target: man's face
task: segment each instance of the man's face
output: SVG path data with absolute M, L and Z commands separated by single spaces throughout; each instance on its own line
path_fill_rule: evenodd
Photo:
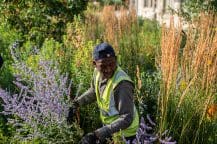
M 116 58 L 114 57 L 109 57 L 111 58 L 106 58 L 94 61 L 93 62 L 94 65 L 98 71 L 102 74 L 102 78 L 104 79 L 108 79 L 112 77 L 116 68 Z

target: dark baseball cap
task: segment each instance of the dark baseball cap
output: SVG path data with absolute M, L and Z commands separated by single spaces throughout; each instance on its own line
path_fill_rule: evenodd
M 112 46 L 107 43 L 103 42 L 105 43 L 101 43 L 97 45 L 94 49 L 93 54 L 93 59 L 95 60 L 99 60 L 104 58 L 115 57 L 115 52 Z

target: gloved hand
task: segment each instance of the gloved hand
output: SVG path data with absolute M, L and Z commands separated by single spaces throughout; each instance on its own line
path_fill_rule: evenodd
M 99 143 L 101 144 L 105 144 L 107 140 L 111 139 L 112 137 L 112 133 L 108 126 L 103 126 L 105 127 L 102 127 L 94 131 L 95 134 L 97 138 Z
M 93 132 L 87 134 L 81 139 L 80 144 L 96 144 L 97 142 L 97 138 L 95 134 L 96 133 L 91 133 Z
M 76 113 L 78 109 L 79 105 L 77 102 L 73 102 L 71 106 L 72 107 L 69 107 L 67 116 L 66 120 L 67 118 L 67 123 L 70 124 L 72 124 L 73 120 L 75 120 L 76 116 Z

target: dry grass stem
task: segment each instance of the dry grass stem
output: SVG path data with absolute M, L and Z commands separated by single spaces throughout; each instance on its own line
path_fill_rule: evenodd
M 104 32 L 104 39 L 113 45 L 116 50 L 118 54 L 119 51 L 118 46 L 118 42 L 123 35 L 126 34 L 130 34 L 130 30 L 131 30 L 133 25 L 137 23 L 137 18 L 135 10 L 128 11 L 128 10 L 121 7 L 119 11 L 116 11 L 114 6 L 105 6 L 100 16 L 100 21 L 105 29 Z
M 139 90 L 142 88 L 142 80 L 141 79 L 139 66 L 137 64 L 136 68 L 136 72 L 137 82 L 137 86 Z
M 171 18 L 171 24 L 169 28 L 166 28 L 165 25 L 162 29 L 162 33 L 161 50 L 161 64 L 160 64 L 162 72 L 163 77 L 163 81 L 168 94 L 169 91 L 173 82 L 177 75 L 178 70 L 179 58 L 178 59 L 179 53 L 179 49 L 181 42 L 182 37 L 181 36 L 182 29 L 181 24 L 180 24 L 178 28 L 175 28 L 173 21 L 173 18 Z
M 190 112 L 187 120 L 189 123 L 191 118 L 195 116 L 201 116 L 198 120 L 199 123 L 198 128 L 199 131 L 201 125 L 204 120 L 208 106 L 212 103 L 215 103 L 216 99 L 215 97 L 217 90 L 216 91 L 217 83 L 217 33 L 216 29 L 217 21 L 217 16 L 213 14 L 206 14 L 202 13 L 197 21 L 194 22 L 194 25 L 197 25 L 195 29 L 190 27 L 186 33 L 182 31 L 182 27 L 175 28 L 174 25 L 173 20 L 171 20 L 171 24 L 169 28 L 163 27 L 162 30 L 161 53 L 160 62 L 160 66 L 162 74 L 162 80 L 163 84 L 161 88 L 161 98 L 159 98 L 159 106 L 161 114 L 160 127 L 160 131 L 166 127 L 168 116 L 168 111 L 171 106 L 169 102 L 170 98 L 175 104 L 177 104 L 175 113 L 173 115 L 172 124 L 175 124 L 175 120 L 182 112 L 186 113 Z M 183 36 L 186 36 L 187 40 L 186 38 L 184 49 L 180 46 Z M 184 130 L 186 127 L 184 124 Z M 178 111 L 181 109 L 183 111 Z

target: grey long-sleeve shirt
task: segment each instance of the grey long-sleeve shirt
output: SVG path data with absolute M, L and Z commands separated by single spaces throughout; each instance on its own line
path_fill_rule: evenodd
M 103 126 L 103 127 L 96 130 L 95 133 L 100 137 L 105 138 L 109 136 L 114 133 L 127 128 L 129 127 L 133 120 L 134 108 L 134 103 L 133 99 L 134 91 L 134 87 L 132 83 L 128 81 L 121 81 L 114 90 L 114 96 L 116 109 L 119 111 L 120 117 L 115 121 L 108 125 Z M 94 86 L 94 84 L 92 80 L 91 86 L 87 91 L 75 100 L 79 105 L 80 106 L 88 104 L 93 102 L 96 101 L 96 96 Z M 106 86 L 107 82 L 107 80 L 100 80 L 99 83 L 100 95 L 102 94 Z

